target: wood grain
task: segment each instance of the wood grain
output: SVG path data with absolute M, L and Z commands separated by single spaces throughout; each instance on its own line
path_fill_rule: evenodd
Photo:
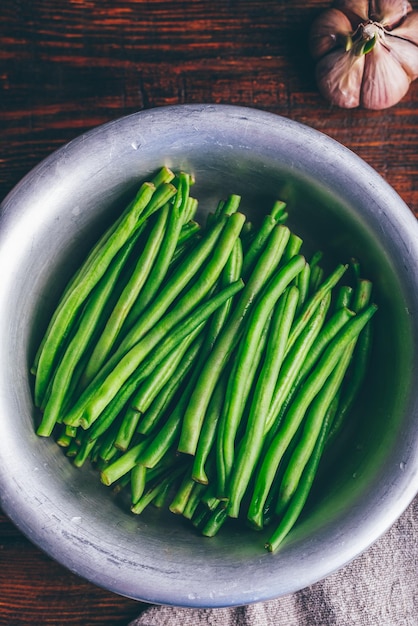
M 268 110 L 317 128 L 353 150 L 380 173 L 394 188 L 418 217 L 418 80 L 413 83 L 405 99 L 395 107 L 381 112 L 336 109 L 322 99 L 316 89 L 313 64 L 307 51 L 307 36 L 314 16 L 330 3 L 320 1 L 256 0 L 191 0 L 187 1 L 95 0 L 2 0 L 0 12 L 0 198 L 4 197 L 29 170 L 59 146 L 97 125 L 144 108 L 182 103 L 231 103 Z M 63 625 L 126 624 L 143 609 L 142 605 L 106 592 L 68 572 L 37 549 L 4 516 L 0 516 L 0 625 L 51 624 Z

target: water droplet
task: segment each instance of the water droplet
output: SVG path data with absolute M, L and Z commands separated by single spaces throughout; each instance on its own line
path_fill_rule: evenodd
M 134 150 L 138 150 L 139 146 L 140 148 L 140 143 L 139 143 L 135 141 L 134 140 L 131 144 L 131 146 Z
M 353 478 L 355 479 L 357 477 L 357 473 L 355 471 L 352 475 Z
M 404 471 L 406 467 L 406 463 L 402 461 L 400 464 L 400 470 L 403 471 Z
M 82 520 L 83 519 L 79 516 L 75 516 L 71 518 L 71 522 L 76 523 L 80 523 Z

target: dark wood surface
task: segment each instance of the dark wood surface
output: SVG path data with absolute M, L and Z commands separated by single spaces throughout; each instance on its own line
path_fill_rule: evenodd
M 402 102 L 385 112 L 334 109 L 318 95 L 313 75 L 313 65 L 307 50 L 307 34 L 313 18 L 330 3 L 316 0 L 210 0 L 169 1 L 113 0 L 1 0 L 0 12 L 0 198 L 4 197 L 29 170 L 54 150 L 84 131 L 102 123 L 141 109 L 177 103 L 231 103 L 264 109 L 305 123 L 324 132 L 349 147 L 376 169 L 394 188 L 418 217 L 418 80 Z M 125 625 L 143 610 L 144 605 L 104 591 L 66 571 L 29 542 L 0 511 L 0 625 Z

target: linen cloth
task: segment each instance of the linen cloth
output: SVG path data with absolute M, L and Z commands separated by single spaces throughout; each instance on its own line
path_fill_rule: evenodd
M 241 607 L 214 609 L 190 609 L 156 606 L 147 609 L 129 626 L 418 626 L 418 496 L 390 530 L 378 540 L 364 553 L 340 570 L 321 581 L 296 593 L 270 601 Z

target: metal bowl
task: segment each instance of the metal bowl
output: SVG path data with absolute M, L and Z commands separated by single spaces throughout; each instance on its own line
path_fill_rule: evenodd
M 191 607 L 216 607 L 248 604 L 295 592 L 329 575 L 362 552 L 394 523 L 416 494 L 418 466 L 418 288 L 418 226 L 410 210 L 379 175 L 348 149 L 311 128 L 269 113 L 235 106 L 186 105 L 143 111 L 96 128 L 56 151 L 26 176 L 2 203 L 0 238 L 0 416 L 0 488 L 2 508 L 27 537 L 68 569 L 104 588 L 141 601 Z M 352 418 L 354 424 L 325 457 L 320 478 L 309 506 L 277 555 L 263 551 L 263 534 L 226 527 L 212 540 L 195 535 L 177 517 L 150 511 L 136 517 L 118 503 L 90 468 L 76 469 L 53 440 L 36 437 L 29 367 L 35 350 L 64 285 L 93 242 L 141 181 L 163 164 L 195 173 L 196 184 L 192 192 L 199 198 L 201 215 L 223 196 L 233 193 L 243 196 L 243 208 L 254 219 L 278 197 L 288 201 L 292 227 L 306 239 L 306 245 L 324 249 L 330 257 L 344 261 L 354 256 L 360 259 L 366 275 L 374 281 L 379 312 L 375 320 L 375 348 L 365 393 Z

